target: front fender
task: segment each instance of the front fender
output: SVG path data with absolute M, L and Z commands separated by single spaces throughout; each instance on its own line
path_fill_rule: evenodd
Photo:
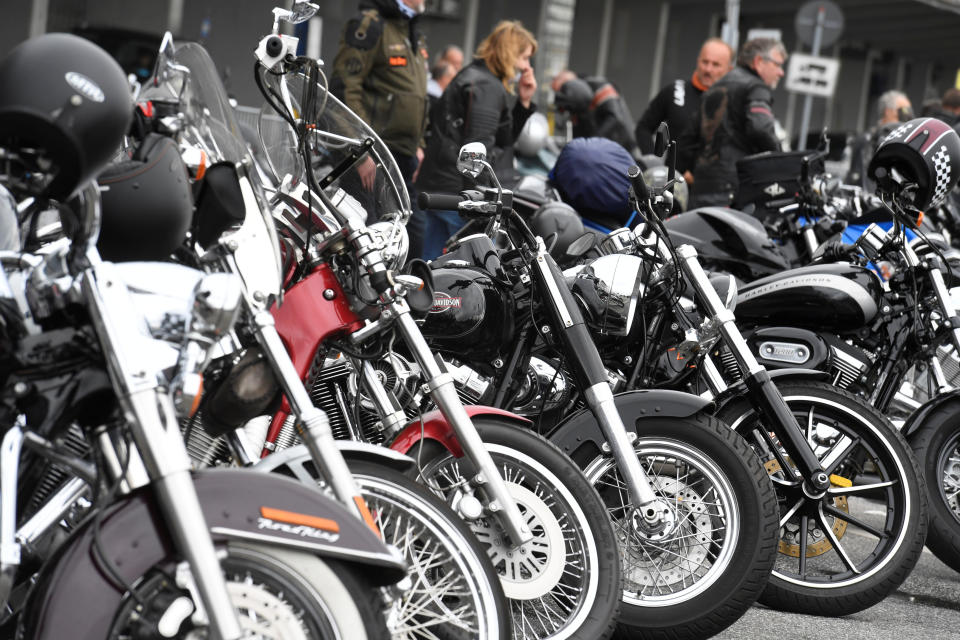
M 101 640 L 106 637 L 124 591 L 109 578 L 95 550 L 95 527 L 109 561 L 127 584 L 132 584 L 156 565 L 175 561 L 178 557 L 150 488 L 145 486 L 107 507 L 97 528 L 93 517 L 87 519 L 46 564 L 32 590 L 21 620 L 20 636 L 38 640 Z M 212 538 L 218 545 L 234 540 L 272 544 L 374 568 L 365 574 L 381 584 L 391 584 L 406 575 L 403 561 L 391 553 L 360 519 L 313 487 L 279 476 L 224 469 L 197 471 L 194 482 Z
M 767 370 L 772 380 L 783 382 L 787 382 L 794 379 L 803 380 L 810 380 L 829 381 L 830 377 L 828 373 L 819 370 L 803 368 L 784 368 L 780 369 Z M 747 393 L 749 393 L 745 382 L 742 380 L 736 384 L 729 387 L 715 397 L 714 400 L 718 408 L 735 398 Z
M 955 402 L 960 401 L 960 389 L 939 394 L 922 405 L 910 415 L 901 429 L 901 433 L 905 438 L 909 438 L 923 423 L 927 416 L 933 411 L 950 402 Z
M 644 419 L 664 417 L 689 417 L 709 407 L 713 403 L 698 396 L 673 390 L 637 390 L 614 395 L 616 407 L 627 430 L 636 433 L 638 422 Z M 576 460 L 577 451 L 587 444 L 601 450 L 606 441 L 599 424 L 589 409 L 584 409 L 568 417 L 546 436 L 566 454 Z
M 420 420 L 413 421 L 404 428 L 390 446 L 393 450 L 406 454 L 422 437 L 434 440 L 440 443 L 454 456 L 458 458 L 463 456 L 463 451 L 452 427 L 440 411 L 435 410 L 422 415 L 422 425 Z M 464 407 L 469 417 L 488 415 L 504 418 L 521 426 L 528 427 L 532 423 L 527 419 L 514 413 L 493 407 L 474 405 L 465 405 Z
M 361 460 L 379 463 L 403 473 L 415 466 L 415 460 L 400 452 L 385 447 L 364 442 L 349 440 L 337 440 L 335 445 L 346 460 Z M 305 445 L 301 444 L 271 454 L 257 462 L 252 468 L 259 471 L 270 472 L 292 460 L 299 460 L 310 455 Z

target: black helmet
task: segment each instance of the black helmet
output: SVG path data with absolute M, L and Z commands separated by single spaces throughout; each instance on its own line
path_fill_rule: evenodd
M 948 193 L 957 183 L 960 176 L 960 137 L 949 125 L 935 118 L 917 118 L 900 125 L 881 141 L 868 167 L 868 174 L 877 184 L 878 190 L 885 193 L 900 192 L 900 185 L 894 178 L 894 170 L 908 182 L 919 185 L 912 197 L 912 205 L 918 209 L 935 207 L 942 203 Z
M 577 79 L 571 79 L 566 82 L 560 87 L 556 93 L 554 102 L 557 108 L 573 114 L 583 114 L 587 112 L 594 97 L 594 93 L 589 84 L 583 80 Z
M 102 220 L 98 248 L 103 258 L 112 261 L 157 260 L 166 258 L 182 243 L 191 223 L 193 212 L 192 192 L 186 169 L 175 142 L 159 134 L 149 134 L 139 148 L 133 159 L 112 165 L 99 176 L 98 181 L 102 188 Z
M 548 202 L 540 207 L 533 213 L 528 222 L 531 229 L 535 234 L 543 238 L 546 245 L 550 252 L 555 258 L 564 256 L 569 245 L 585 233 L 581 219 L 574 208 L 564 202 Z
M 116 152 L 131 121 L 133 109 L 126 77 L 117 62 L 101 48 L 89 41 L 74 35 L 54 33 L 31 38 L 14 49 L 0 62 L 0 146 L 41 149 L 52 164 L 56 175 L 42 194 L 63 200 L 98 173 Z

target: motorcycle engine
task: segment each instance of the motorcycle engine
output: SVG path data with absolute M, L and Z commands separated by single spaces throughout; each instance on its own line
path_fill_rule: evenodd
M 570 400 L 575 387 L 567 372 L 557 366 L 557 363 L 551 363 L 536 357 L 532 357 L 518 395 L 511 410 L 519 414 L 526 415 L 535 414 L 544 411 L 550 411 L 562 407 Z

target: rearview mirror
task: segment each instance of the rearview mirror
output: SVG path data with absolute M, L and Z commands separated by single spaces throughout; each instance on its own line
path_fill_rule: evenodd
M 661 122 L 657 130 L 655 139 L 654 154 L 658 156 L 662 157 L 665 152 L 670 141 L 670 135 L 669 128 L 666 122 Z
M 471 142 L 462 146 L 459 152 L 457 163 L 457 168 L 460 173 L 471 178 L 476 179 L 483 170 L 487 159 L 487 153 L 484 144 L 480 142 Z

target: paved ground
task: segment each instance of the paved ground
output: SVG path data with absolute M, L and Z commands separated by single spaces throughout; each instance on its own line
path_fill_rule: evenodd
M 783 613 L 756 606 L 737 622 L 717 637 L 728 640 L 750 638 L 756 640 L 763 638 L 867 640 L 931 640 L 960 638 L 960 575 L 942 563 L 925 549 L 916 568 L 899 590 L 879 604 L 855 615 L 837 619 Z

